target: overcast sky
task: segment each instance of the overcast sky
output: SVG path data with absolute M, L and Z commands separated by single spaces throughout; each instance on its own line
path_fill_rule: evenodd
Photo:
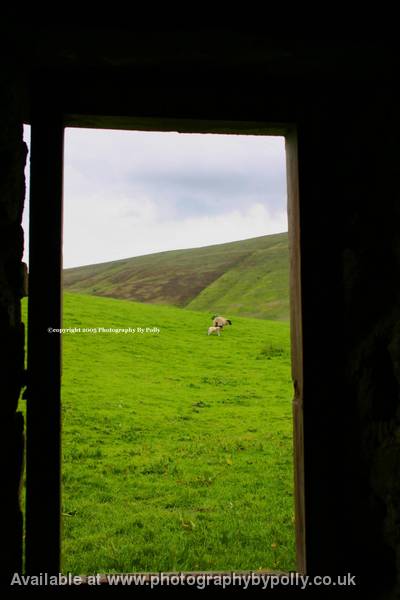
M 167 250 L 202 246 L 280 232 L 287 230 L 287 213 L 284 138 L 276 137 L 188 134 L 77 129 L 68 128 L 65 133 L 64 204 L 64 267 L 68 267 L 101 262 Z M 24 137 L 29 142 L 29 127 Z

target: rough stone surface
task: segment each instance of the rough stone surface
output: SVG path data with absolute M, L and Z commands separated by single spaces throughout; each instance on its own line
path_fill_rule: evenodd
M 329 117 L 316 113 L 313 118 L 314 126 L 305 127 L 302 188 L 304 349 L 305 387 L 306 491 L 309 496 L 307 513 L 309 525 L 308 547 L 314 570 L 322 572 L 327 560 L 333 571 L 349 571 L 359 574 L 366 587 L 378 597 L 395 597 L 398 590 L 400 535 L 399 506 L 400 428 L 399 377 L 400 337 L 398 199 L 396 167 L 396 148 L 399 131 L 394 118 L 395 97 L 376 89 L 367 97 L 333 97 L 335 110 Z M 380 115 L 380 126 L 371 131 L 371 115 Z M 311 548 L 320 541 L 324 546 L 323 556 L 318 556 Z M 313 270 L 306 265 L 315 256 L 319 256 Z M 312 219 L 312 211 L 322 212 Z M 314 153 L 313 165 L 308 161 Z
M 21 292 L 21 262 L 23 251 L 23 235 L 21 223 L 25 192 L 25 184 L 24 171 L 27 149 L 22 137 L 22 119 L 18 92 L 20 88 L 15 79 L 3 71 L 0 77 L 0 331 L 1 377 L 2 387 L 0 453 L 2 480 L 2 491 L 0 505 L 2 540 L 0 561 L 2 574 L 6 576 L 10 573 L 21 569 L 22 559 L 22 516 L 20 508 L 20 491 L 23 460 L 23 446 L 24 426 L 22 414 L 16 412 L 19 397 L 24 375 L 24 330 L 21 320 L 20 302 Z

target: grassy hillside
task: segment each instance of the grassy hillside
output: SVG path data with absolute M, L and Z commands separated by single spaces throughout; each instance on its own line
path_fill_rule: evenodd
M 161 332 L 111 333 L 64 333 L 63 339 L 63 570 L 78 573 L 126 571 L 232 570 L 265 568 L 288 570 L 295 569 L 293 510 L 292 433 L 289 328 L 287 323 L 253 320 L 237 317 L 232 327 L 223 331 L 221 337 L 208 337 L 209 314 L 163 306 L 157 306 L 75 294 L 65 294 L 64 327 L 97 328 L 159 328 Z
M 270 244 L 266 247 L 255 250 L 227 271 L 205 289 L 186 306 L 190 309 L 201 311 L 211 311 L 221 314 L 234 314 L 259 318 L 279 320 L 288 320 L 289 311 L 288 272 L 288 256 L 287 235 L 280 235 L 268 240 Z
M 192 249 L 171 251 L 100 264 L 64 270 L 64 288 L 69 291 L 138 301 L 147 303 L 166 304 L 193 309 L 272 319 L 288 319 L 288 248 L 287 233 L 283 233 L 223 244 Z

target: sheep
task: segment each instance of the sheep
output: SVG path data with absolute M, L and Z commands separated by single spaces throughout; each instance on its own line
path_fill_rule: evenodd
M 213 317 L 212 315 L 213 326 L 215 327 L 219 326 L 222 328 L 227 325 L 232 325 L 232 321 L 221 316 L 218 316 L 214 315 Z
M 218 336 L 220 336 L 220 331 L 222 330 L 222 326 L 212 326 L 208 328 L 208 335 L 210 335 L 214 333 L 217 333 Z

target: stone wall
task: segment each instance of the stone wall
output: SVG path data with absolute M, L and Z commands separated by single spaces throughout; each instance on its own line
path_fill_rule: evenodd
M 24 381 L 24 330 L 21 321 L 20 299 L 23 294 L 23 267 L 21 262 L 23 251 L 23 234 L 21 223 L 25 192 L 25 184 L 24 171 L 27 149 L 22 137 L 23 131 L 20 106 L 21 102 L 20 88 L 15 79 L 2 71 L 0 75 L 0 313 L 1 391 L 1 439 L 0 451 L 2 487 L 0 506 L 0 512 L 2 516 L 1 537 L 1 555 L 0 560 L 2 575 L 6 577 L 11 573 L 21 569 L 22 553 L 22 516 L 20 508 L 20 487 L 23 458 L 23 432 L 24 426 L 22 414 L 16 411 L 21 388 Z
M 348 215 L 344 225 L 342 253 L 345 323 L 344 339 L 346 370 L 344 382 L 348 391 L 346 396 L 355 403 L 358 419 L 354 434 L 362 457 L 358 509 L 363 518 L 364 532 L 360 531 L 359 542 L 363 545 L 368 538 L 369 562 L 365 567 L 377 571 L 377 589 L 400 591 L 400 335 L 400 206 L 398 190 L 398 142 L 400 130 L 396 116 L 398 98 L 388 90 L 377 86 L 359 109 L 357 119 L 358 153 L 347 151 L 348 163 L 353 164 L 359 192 L 348 205 Z
M 399 590 L 400 518 L 400 420 L 399 402 L 400 328 L 400 255 L 397 144 L 400 131 L 395 119 L 396 97 L 387 87 L 378 85 L 364 94 L 362 89 L 331 89 L 329 95 L 322 94 L 310 114 L 305 106 L 299 132 L 300 188 L 302 234 L 304 363 L 304 398 L 307 546 L 308 569 L 313 572 L 354 573 L 377 598 L 395 597 L 395 589 Z

